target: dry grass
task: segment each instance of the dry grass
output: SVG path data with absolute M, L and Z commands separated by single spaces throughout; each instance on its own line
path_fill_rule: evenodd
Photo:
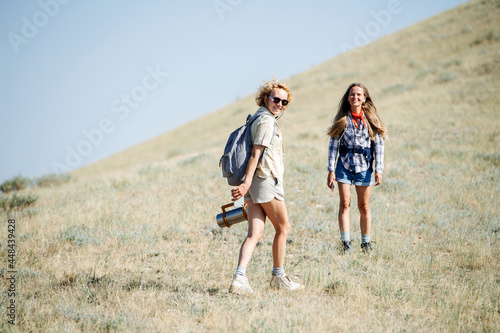
M 499 165 L 500 120 L 497 112 L 500 68 L 498 19 L 500 11 L 499 1 L 474 1 L 290 78 L 297 102 L 280 121 L 286 144 L 285 188 L 292 230 L 288 244 L 285 270 L 302 277 L 307 287 L 303 293 L 291 294 L 270 290 L 272 226 L 267 228 L 247 271 L 256 294 L 244 299 L 227 293 L 240 245 L 246 233 L 244 224 L 221 230 L 214 221 L 220 205 L 229 201 L 229 189 L 216 166 L 228 133 L 255 109 L 251 96 L 220 111 L 75 173 L 69 182 L 51 187 L 36 188 L 36 211 L 14 212 L 17 223 L 18 322 L 16 327 L 0 322 L 0 331 L 42 332 L 47 331 L 269 331 L 273 332 L 368 331 L 500 331 Z M 373 190 L 372 204 L 374 252 L 369 256 L 356 252 L 341 256 L 337 243 L 339 238 L 336 220 L 338 197 L 325 187 L 327 141 L 325 132 L 337 103 L 348 83 L 361 80 L 368 86 L 391 135 L 386 144 L 386 166 L 383 185 Z M 359 248 L 359 225 L 352 223 L 355 246 Z M 0 313 L 6 313 L 7 297 L 2 297 Z M 3 255 L 0 270 L 5 275 L 7 264 Z M 7 253 L 5 238 L 1 238 L 1 252 Z M 351 220 L 356 222 L 360 216 L 353 210 Z

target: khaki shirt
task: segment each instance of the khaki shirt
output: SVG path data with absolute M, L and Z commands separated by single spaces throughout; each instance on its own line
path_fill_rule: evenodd
M 262 158 L 258 164 L 255 175 L 260 178 L 265 178 L 272 177 L 278 179 L 281 183 L 283 182 L 284 166 L 284 149 L 282 141 L 282 134 L 274 115 L 265 107 L 260 107 L 256 112 L 265 114 L 251 124 L 251 134 L 253 145 L 261 145 L 266 147 L 262 155 Z M 273 138 L 274 128 L 276 129 Z

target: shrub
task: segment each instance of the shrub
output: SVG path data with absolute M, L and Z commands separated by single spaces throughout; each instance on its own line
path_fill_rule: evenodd
M 500 165 L 500 153 L 496 152 L 498 153 L 489 154 L 485 153 L 479 153 L 474 156 L 478 159 L 480 159 L 487 163 L 491 164 L 496 167 L 499 167 Z
M 162 177 L 165 173 L 165 169 L 161 166 L 153 166 L 149 165 L 140 169 L 139 168 L 138 174 L 145 177 L 150 180 L 157 180 L 161 175 Z
M 434 68 L 429 68 L 422 71 L 416 75 L 416 80 L 421 79 L 425 77 L 430 74 L 434 74 L 436 73 L 436 69 Z
M 38 197 L 37 195 L 31 193 L 26 196 L 18 196 L 15 192 L 11 197 L 5 196 L 0 196 L 0 208 L 4 211 L 10 211 L 18 209 L 23 209 L 27 208 L 33 204 L 37 201 Z
M 491 30 L 485 34 L 481 36 L 476 38 L 470 45 L 474 46 L 477 45 L 481 44 L 485 42 L 492 42 L 499 38 L 500 38 L 500 34 L 495 32 Z
M 59 240 L 64 241 L 68 241 L 73 244 L 77 246 L 82 246 L 90 243 L 99 244 L 102 242 L 100 240 L 90 235 L 97 230 L 95 228 L 91 229 L 87 228 L 84 224 L 80 226 L 74 225 L 69 227 L 63 231 L 59 235 Z
M 460 66 L 462 63 L 462 61 L 458 59 L 452 59 L 446 62 L 441 62 L 441 66 L 444 68 L 447 68 L 451 66 Z
M 8 193 L 8 192 L 21 190 L 29 186 L 30 182 L 31 181 L 27 178 L 20 175 L 12 179 L 4 181 L 0 186 L 0 190 L 4 193 Z
M 44 176 L 43 176 L 35 180 L 35 185 L 38 187 L 43 187 L 58 186 L 69 181 L 71 177 L 67 174 L 49 174 Z
M 455 80 L 456 76 L 457 75 L 453 72 L 443 72 L 442 74 L 441 72 L 435 80 L 436 83 L 444 83 L 449 82 Z
M 414 60 L 413 60 L 409 62 L 408 65 L 409 68 L 413 68 L 415 69 L 420 67 L 420 65 L 418 61 Z
M 400 84 L 397 84 L 393 85 L 383 88 L 382 92 L 384 95 L 389 94 L 398 94 L 408 90 L 411 90 L 417 88 L 417 85 L 413 84 L 406 85 Z

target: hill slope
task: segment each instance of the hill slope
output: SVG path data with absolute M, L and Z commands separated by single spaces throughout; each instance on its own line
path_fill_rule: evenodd
M 239 248 L 247 233 L 245 223 L 221 230 L 214 221 L 221 205 L 229 202 L 229 187 L 222 178 L 217 163 L 228 134 L 256 109 L 252 95 L 200 119 L 74 173 L 68 183 L 22 190 L 20 196 L 32 190 L 39 198 L 33 209 L 6 212 L 0 209 L 1 220 L 15 219 L 16 254 L 12 254 L 12 242 L 0 241 L 1 256 L 0 273 L 17 292 L 0 303 L 7 317 L 7 305 L 16 302 L 17 326 L 0 321 L 0 331 L 27 332 L 63 331 L 226 332 L 268 331 L 275 332 L 398 331 L 467 332 L 500 332 L 500 215 L 500 118 L 498 113 L 500 65 L 500 1 L 484 0 L 471 2 L 327 62 L 288 79 L 297 100 L 280 121 L 285 143 L 285 195 L 292 228 L 288 241 L 284 267 L 289 274 L 301 276 L 307 288 L 300 294 L 283 293 L 268 288 L 272 263 L 273 228 L 268 225 L 246 272 L 256 294 L 245 299 L 227 293 L 237 262 Z M 388 129 L 383 184 L 372 189 L 371 205 L 373 253 L 369 254 L 353 251 L 347 256 L 340 251 L 337 218 L 339 196 L 326 188 L 326 156 L 328 140 L 325 133 L 343 91 L 354 80 L 366 83 Z M 355 248 L 359 249 L 359 215 L 354 194 L 351 205 L 351 237 Z M 10 278 L 13 262 L 17 273 L 15 283 Z
M 305 135 L 320 139 L 316 145 L 323 145 L 324 133 L 342 93 L 351 82 L 363 82 L 369 89 L 394 138 L 400 137 L 396 131 L 411 125 L 415 119 L 428 118 L 428 124 L 422 124 L 425 128 L 413 133 L 416 139 L 421 132 L 428 132 L 441 118 L 451 120 L 457 117 L 466 117 L 487 105 L 497 105 L 498 80 L 493 79 L 499 71 L 498 52 L 499 31 L 498 26 L 498 1 L 487 1 L 483 4 L 476 1 L 424 21 L 397 33 L 383 38 L 366 46 L 336 57 L 331 60 L 286 80 L 292 87 L 296 100 L 282 120 L 288 143 L 297 142 Z M 213 151 L 220 153 L 227 135 L 245 119 L 246 114 L 255 112 L 256 107 L 251 95 L 220 110 L 80 170 L 77 174 L 94 174 L 146 163 L 160 162 L 179 155 Z M 485 11 L 484 7 L 491 7 L 491 11 Z

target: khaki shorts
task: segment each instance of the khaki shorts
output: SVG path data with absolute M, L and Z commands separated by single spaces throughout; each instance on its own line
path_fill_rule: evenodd
M 281 201 L 284 201 L 284 192 L 282 183 L 281 183 L 273 178 L 272 177 L 264 179 L 253 176 L 252 184 L 244 198 L 245 202 L 251 200 L 257 204 L 269 202 L 275 198 Z

